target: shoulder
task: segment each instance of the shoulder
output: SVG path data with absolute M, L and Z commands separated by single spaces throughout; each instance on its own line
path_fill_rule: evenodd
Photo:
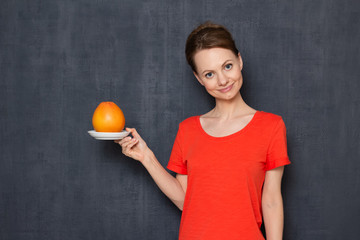
M 283 117 L 277 114 L 272 113 L 263 111 L 260 111 L 260 116 L 261 122 L 265 125 L 270 127 L 274 127 L 280 124 L 284 124 Z
M 196 124 L 197 120 L 200 117 L 198 116 L 191 116 L 187 118 L 180 122 L 179 125 L 182 127 L 192 126 L 192 125 Z
M 276 122 L 282 119 L 282 116 L 272 113 L 263 111 L 260 111 L 261 114 L 264 119 L 270 121 L 274 121 Z
M 199 116 L 192 116 L 182 120 L 179 124 L 179 131 L 184 132 L 194 132 L 194 130 L 196 130 L 198 126 L 198 120 Z
M 276 114 L 268 112 L 261 111 L 258 118 L 258 129 L 261 129 L 261 136 L 259 137 L 263 137 L 268 140 L 265 141 L 273 141 L 270 139 L 273 139 L 276 135 L 280 136 L 285 133 L 286 133 L 286 128 L 285 124 L 281 115 Z

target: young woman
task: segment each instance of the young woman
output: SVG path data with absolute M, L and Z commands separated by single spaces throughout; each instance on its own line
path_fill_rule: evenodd
M 287 151 L 286 128 L 281 116 L 251 108 L 243 101 L 240 91 L 243 81 L 242 74 L 243 62 L 230 33 L 222 26 L 208 22 L 199 26 L 189 35 L 186 45 L 186 58 L 196 78 L 209 94 L 215 98 L 216 104 L 212 110 L 202 115 L 189 117 L 180 123 L 167 168 L 177 173 L 175 178 L 163 168 L 147 145 L 134 128 L 126 128 L 134 135 L 115 142 L 121 145 L 124 154 L 142 163 L 162 191 L 182 211 L 179 240 L 241 239 L 250 240 L 259 240 L 264 239 L 260 229 L 263 218 L 265 226 L 267 240 L 281 240 L 283 232 L 283 205 L 281 191 L 281 181 L 285 165 L 290 164 Z

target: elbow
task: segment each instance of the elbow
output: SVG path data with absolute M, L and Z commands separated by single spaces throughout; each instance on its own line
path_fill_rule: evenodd
M 264 208 L 271 209 L 284 206 L 283 205 L 283 202 L 281 194 L 278 195 L 270 197 L 264 197 L 263 195 L 262 202 L 262 207 Z
M 265 209 L 272 209 L 276 208 L 283 205 L 282 204 L 282 203 L 278 201 L 266 201 L 262 203 L 262 207 Z
M 175 204 L 178 209 L 182 211 L 183 209 L 184 204 L 185 196 L 179 196 L 176 198 L 170 198 L 171 201 Z
M 177 206 L 179 210 L 183 211 L 183 209 L 184 201 L 179 200 L 181 201 L 177 201 L 173 200 L 173 203 Z

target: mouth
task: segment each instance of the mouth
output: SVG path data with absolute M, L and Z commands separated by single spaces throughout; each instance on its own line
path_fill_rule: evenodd
M 218 90 L 223 93 L 227 92 L 231 90 L 233 86 L 233 84 L 231 84 L 231 85 L 225 88 Z

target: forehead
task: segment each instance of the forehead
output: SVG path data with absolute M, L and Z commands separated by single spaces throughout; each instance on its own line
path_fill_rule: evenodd
M 216 68 L 223 65 L 227 60 L 236 60 L 237 58 L 233 52 L 231 50 L 222 48 L 212 48 L 210 49 L 204 49 L 197 52 L 194 56 L 194 62 L 198 71 L 215 69 Z

